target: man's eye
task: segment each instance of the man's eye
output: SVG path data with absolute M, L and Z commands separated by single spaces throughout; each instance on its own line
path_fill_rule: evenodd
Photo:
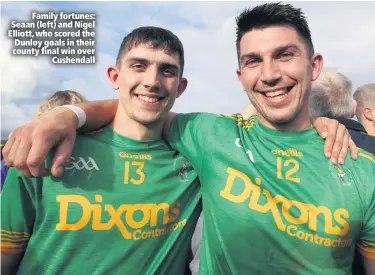
M 280 54 L 279 57 L 280 60 L 285 61 L 289 60 L 293 57 L 293 53 L 289 52 L 284 52 Z
M 132 68 L 137 69 L 143 69 L 145 66 L 144 65 L 140 63 L 135 63 L 137 64 L 133 64 L 132 67 Z
M 176 74 L 173 70 L 169 69 L 164 69 L 163 72 L 164 75 L 169 76 L 175 76 Z
M 254 66 L 258 64 L 259 63 L 259 59 L 252 58 L 247 60 L 246 59 L 245 65 L 248 66 Z

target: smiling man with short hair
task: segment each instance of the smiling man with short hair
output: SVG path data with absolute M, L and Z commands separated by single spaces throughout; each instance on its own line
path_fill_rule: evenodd
M 10 169 L 2 195 L 1 224 L 1 274 L 141 274 L 183 274 L 187 273 L 190 256 L 190 242 L 196 222 L 201 211 L 200 202 L 201 197 L 198 179 L 190 164 L 179 153 L 172 149 L 161 138 L 162 129 L 166 116 L 177 98 L 184 92 L 188 81 L 182 77 L 184 52 L 180 40 L 170 31 L 154 27 L 142 27 L 134 30 L 125 37 L 119 51 L 117 64 L 108 68 L 108 77 L 113 88 L 120 91 L 120 102 L 113 122 L 100 131 L 87 135 L 79 135 L 75 142 L 70 164 L 66 168 L 64 176 L 60 178 L 49 177 L 27 178 L 14 168 Z M 184 170 L 183 181 L 178 174 Z M 52 156 L 46 162 L 50 168 Z
M 334 164 L 322 154 L 324 142 L 311 125 L 308 113 L 308 98 L 312 81 L 318 77 L 322 66 L 321 54 L 315 54 L 310 45 L 311 40 L 307 23 L 301 11 L 289 5 L 272 3 L 245 10 L 237 19 L 237 41 L 239 61 L 238 77 L 258 113 L 259 118 L 253 117 L 245 121 L 241 114 L 226 116 L 204 113 L 170 114 L 164 125 L 164 134 L 170 145 L 184 155 L 192 164 L 201 181 L 204 221 L 199 274 L 286 274 L 345 274 L 350 272 L 355 246 L 359 244 L 370 274 L 373 270 L 374 242 L 374 184 L 374 173 L 373 156 L 362 151 L 357 163 L 349 159 L 344 165 Z M 81 106 L 92 111 L 87 117 L 89 126 L 98 126 L 98 119 L 110 117 L 111 110 L 108 106 L 98 115 L 87 104 Z M 64 139 L 68 132 L 74 132 L 77 120 L 73 114 L 73 123 L 65 122 L 62 131 L 48 125 L 49 130 Z M 53 118 L 59 121 L 71 115 L 70 111 L 53 112 Z M 29 125 L 34 130 L 41 127 L 38 121 Z M 60 153 L 57 158 L 63 157 L 63 147 L 59 147 Z M 43 151 L 37 150 L 38 158 L 43 157 Z M 340 128 L 340 135 L 344 135 L 346 129 Z M 43 122 L 47 124 L 49 120 L 45 118 Z M 32 168 L 41 168 L 37 164 Z

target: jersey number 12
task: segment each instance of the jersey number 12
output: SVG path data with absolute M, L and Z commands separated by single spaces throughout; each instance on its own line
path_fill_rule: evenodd
M 291 167 L 290 169 L 286 171 L 285 175 L 285 179 L 296 183 L 300 183 L 300 178 L 296 177 L 292 177 L 292 175 L 299 171 L 299 163 L 297 160 L 291 159 L 284 160 L 280 157 L 277 157 L 277 177 L 278 179 L 282 179 L 283 177 L 283 171 L 282 167 Z

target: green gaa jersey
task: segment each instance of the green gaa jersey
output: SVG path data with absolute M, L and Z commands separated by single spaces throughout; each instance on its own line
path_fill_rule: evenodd
M 296 132 L 282 132 L 266 128 L 254 117 L 244 122 L 240 114 L 229 117 L 201 113 L 179 114 L 172 120 L 169 137 L 171 145 L 188 158 L 200 178 L 202 186 L 203 210 L 204 221 L 200 265 L 200 274 L 266 274 L 332 275 L 339 274 L 350 274 L 356 245 L 363 256 L 375 259 L 375 158 L 369 153 L 361 150 L 358 161 L 354 161 L 348 157 L 344 165 L 333 165 L 331 161 L 324 156 L 323 149 L 324 142 L 313 128 Z
M 70 164 L 66 168 L 62 178 L 45 177 L 41 178 L 27 178 L 15 169 L 10 170 L 2 193 L 1 226 L 1 253 L 15 258 L 23 256 L 19 274 L 41 274 L 45 275 L 54 274 L 91 274 L 183 274 L 187 271 L 190 258 L 190 242 L 201 208 L 200 202 L 201 196 L 197 175 L 188 161 L 162 141 L 135 141 L 116 134 L 111 128 L 107 127 L 102 131 L 94 134 L 77 137 Z M 48 167 L 51 162 L 51 157 L 47 162 Z

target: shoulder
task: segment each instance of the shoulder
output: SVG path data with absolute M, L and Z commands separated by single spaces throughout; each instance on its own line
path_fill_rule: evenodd
M 360 133 L 360 132 L 355 135 L 351 135 L 353 140 L 356 144 L 359 147 L 370 152 L 370 153 L 375 154 L 375 137 L 364 133 Z
M 113 140 L 109 134 L 105 129 L 100 129 L 100 130 L 92 132 L 86 133 L 81 133 L 77 134 L 76 139 L 74 143 L 73 153 L 78 152 L 102 148 L 102 146 L 106 146 L 107 147 L 110 145 L 114 145 Z
M 83 141 L 99 139 L 98 138 L 105 133 L 104 129 L 103 128 L 98 130 L 86 133 L 78 133 L 76 139 L 76 141 L 84 140 Z
M 221 117 L 219 115 L 211 113 L 199 112 L 193 112 L 191 113 L 180 113 L 176 114 L 172 120 L 172 124 L 175 123 L 179 123 L 198 122 L 211 122 L 215 120 L 219 117 Z
M 211 130 L 216 121 L 219 117 L 219 115 L 208 113 L 201 113 L 195 112 L 197 113 L 180 113 L 175 115 L 171 121 L 169 127 L 169 141 L 173 140 L 177 138 L 178 140 L 181 135 L 205 136 L 212 131 Z
M 247 120 L 242 117 L 244 116 L 240 113 L 234 113 L 236 114 L 228 115 L 220 115 L 220 120 L 225 122 L 226 123 L 235 124 L 236 126 L 248 129 L 252 128 L 255 124 L 257 120 L 257 116 L 252 116 L 247 119 Z
M 177 115 L 173 118 L 172 122 L 183 122 L 181 121 L 190 122 L 203 122 L 216 123 L 216 122 L 233 124 L 237 126 L 245 126 L 250 124 L 254 124 L 257 118 L 257 116 L 253 116 L 246 120 L 243 117 L 241 113 L 237 113 L 230 115 L 217 114 L 211 113 L 198 112 L 195 112 L 191 113 L 183 113 L 175 114 Z
M 359 149 L 358 156 L 358 160 L 352 162 L 358 162 L 358 165 L 363 165 L 373 167 L 375 170 L 375 156 L 371 153 L 365 150 L 361 149 Z
M 358 159 L 356 160 L 351 159 L 351 156 L 348 154 L 344 165 L 348 167 L 357 177 L 361 182 L 367 182 L 375 187 L 374 183 L 375 181 L 375 156 L 368 152 L 368 151 L 361 149 L 359 149 L 358 155 Z

